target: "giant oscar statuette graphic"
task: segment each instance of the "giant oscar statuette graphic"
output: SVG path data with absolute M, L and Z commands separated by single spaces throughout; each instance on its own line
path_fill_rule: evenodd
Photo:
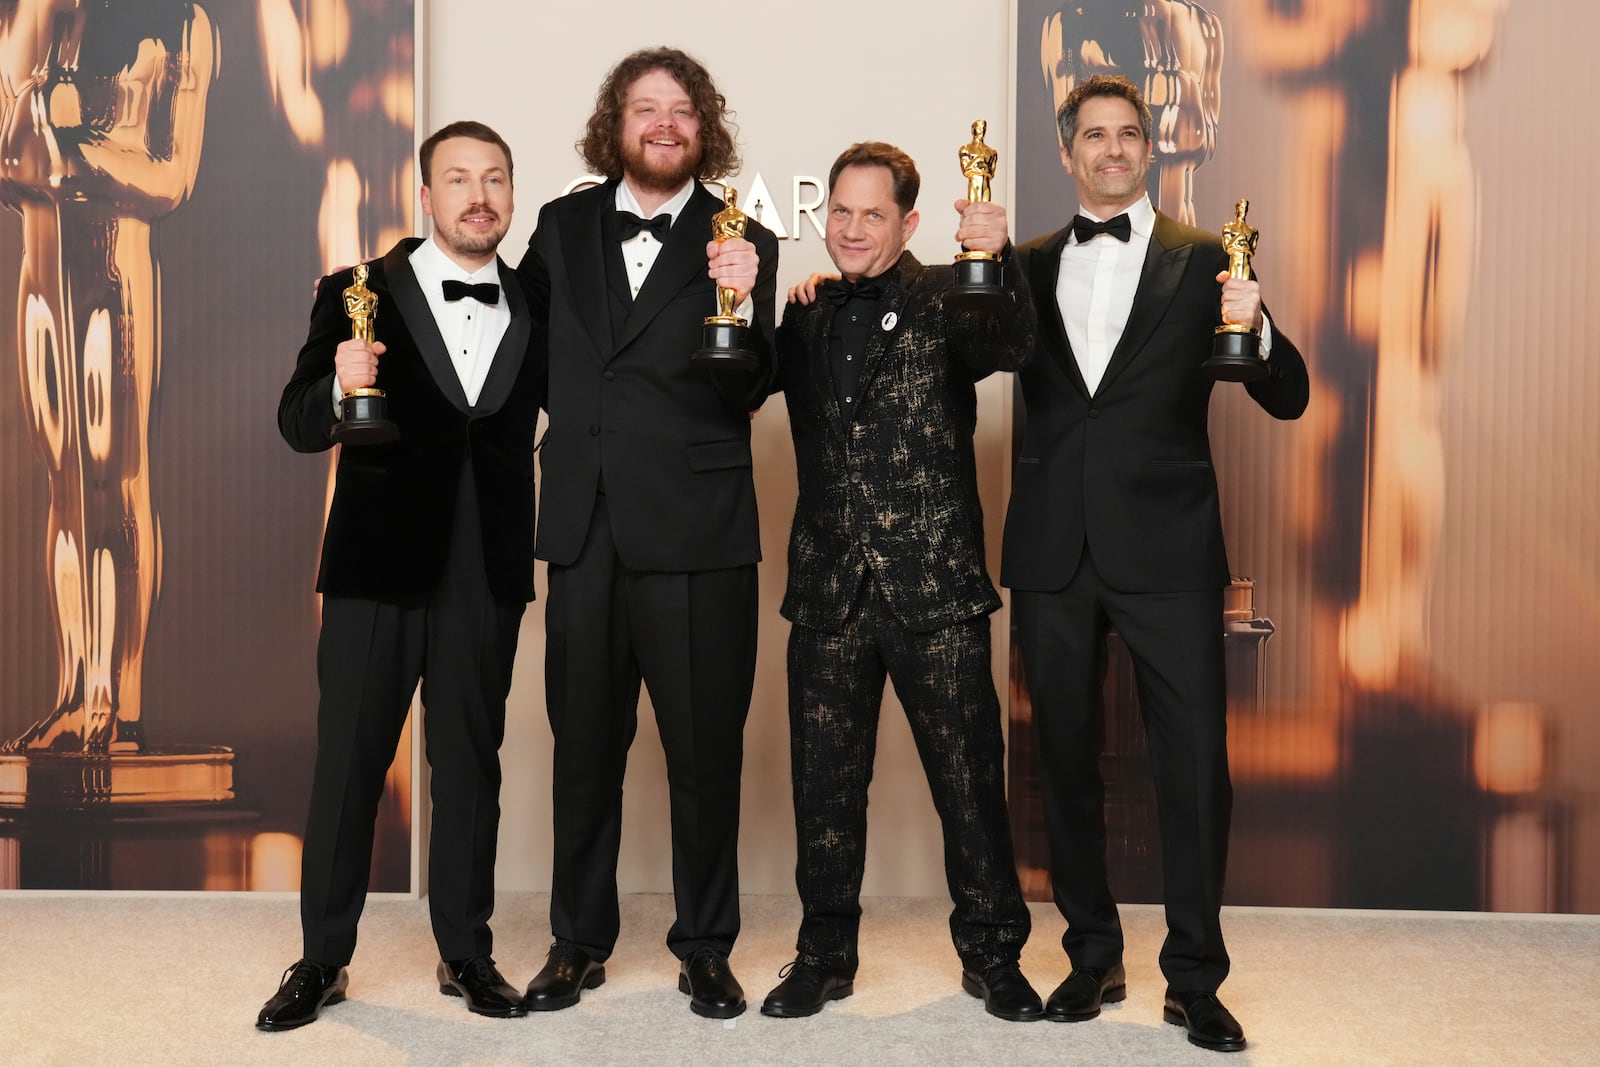
M 1001 284 L 1002 266 L 997 255 L 986 251 L 964 250 L 955 257 L 955 281 L 945 298 L 946 306 L 960 310 L 999 311 L 1010 309 L 1011 299 Z M 967 179 L 966 200 L 975 203 L 991 202 L 991 184 L 996 172 L 998 152 L 983 141 L 988 127 L 986 120 L 978 119 L 971 124 L 972 141 L 960 147 L 958 154 L 963 174 Z
M 1225 323 L 1215 329 L 1213 355 L 1202 363 L 1202 370 L 1215 381 L 1254 382 L 1268 377 L 1269 369 L 1260 356 L 1260 335 L 1248 324 Z M 1258 242 L 1259 231 L 1246 222 L 1249 201 L 1241 198 L 1236 204 L 1234 217 L 1222 228 L 1223 246 L 1229 257 L 1229 273 L 1231 278 L 1246 279 L 1251 278 L 1251 257 Z
M 718 313 L 704 319 L 702 347 L 691 356 L 692 361 L 698 365 L 748 368 L 758 362 L 750 340 L 748 321 L 735 313 L 736 290 L 717 286 Z M 724 188 L 725 208 L 713 216 L 712 238 L 718 242 L 743 237 L 749 216 L 737 206 L 738 190 L 728 184 Z
M 52 888 L 92 888 L 106 883 L 113 858 L 111 826 L 132 816 L 145 829 L 221 817 L 215 806 L 233 798 L 232 751 L 226 747 L 153 745 L 142 706 L 145 647 L 152 608 L 159 594 L 162 540 L 151 488 L 151 410 L 161 375 L 161 274 L 157 239 L 162 219 L 182 207 L 195 187 L 209 90 L 217 75 L 219 36 L 201 4 L 157 0 L 115 9 L 51 0 L 0 2 L 0 204 L 21 215 L 22 254 L 16 297 L 22 414 L 47 474 L 48 506 L 38 577 L 46 583 L 52 622 L 57 686 L 53 702 L 28 716 L 36 721 L 0 744 L 0 845 L 12 848 L 6 880 L 35 885 L 35 872 L 66 872 Z

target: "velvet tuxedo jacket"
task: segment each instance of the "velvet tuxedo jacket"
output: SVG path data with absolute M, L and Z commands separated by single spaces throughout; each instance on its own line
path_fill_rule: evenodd
M 1211 353 L 1214 328 L 1221 323 L 1218 273 L 1229 266 L 1219 238 L 1158 213 L 1127 325 L 1095 393 L 1091 397 L 1069 344 L 1055 296 L 1066 228 L 1021 247 L 1017 255 L 1040 309 L 1039 356 L 1020 376 L 1027 416 L 1003 538 L 1002 585 L 1033 591 L 1058 591 L 1071 580 L 1086 546 L 1106 583 L 1123 592 L 1188 591 L 1222 588 L 1230 579 L 1207 426 L 1212 382 L 1200 368 Z M 1306 407 L 1310 385 L 1300 352 L 1274 322 L 1268 378 L 1245 386 L 1256 403 L 1276 419 L 1296 419 Z
M 750 334 L 758 360 L 755 370 L 709 372 L 689 360 L 702 343 L 702 321 L 716 312 L 715 286 L 708 275 L 705 249 L 721 199 L 698 186 L 672 227 L 636 300 L 631 297 L 614 222 L 616 180 L 556 199 L 543 208 L 518 271 L 527 284 L 540 341 L 549 354 L 548 430 L 540 446 L 542 489 L 537 554 L 560 566 L 574 562 L 583 547 L 598 494 L 604 491 L 616 549 L 623 564 L 634 570 L 684 572 L 732 567 L 760 561 L 760 543 L 751 455 L 749 412 L 764 398 L 772 371 L 778 242 L 769 230 L 750 219 L 745 234 L 760 256 Z
M 533 600 L 534 437 L 545 384 L 543 354 L 530 348 L 532 321 L 520 281 L 505 263 L 499 265 L 502 298 L 509 302 L 511 319 L 475 405 L 470 406 L 408 257 L 422 239 L 408 238 L 369 265 L 368 287 L 379 296 L 373 331 L 387 349 L 379 358 L 378 386 L 387 393 L 389 415 L 401 433 L 392 444 L 341 447 L 317 586 L 321 594 L 413 603 L 427 600 L 439 580 L 454 522 L 460 476 L 470 471 L 479 507 L 487 581 L 496 600 L 510 605 Z M 342 292 L 353 283 L 353 270 L 346 269 L 321 279 L 312 312 L 309 333 L 281 399 L 278 416 L 281 435 L 298 452 L 320 452 L 332 446 L 335 347 L 352 335 Z
M 868 568 L 891 612 L 910 630 L 924 632 L 995 611 L 1001 604 L 987 571 L 973 444 L 976 416 L 975 382 L 994 372 L 1024 366 L 1034 355 L 1035 310 L 1014 262 L 1006 263 L 1005 283 L 1015 305 L 1004 315 L 949 311 L 943 302 L 954 277 L 949 266 L 924 267 L 908 252 L 883 279 L 882 320 L 868 336 L 856 408 L 848 422 L 841 413 L 827 349 L 834 306 L 826 299 L 789 307 L 778 335 L 779 367 L 777 385 L 785 394 L 796 457 L 798 496 L 788 552 L 788 586 L 781 612 L 794 623 L 833 632 L 843 626 Z

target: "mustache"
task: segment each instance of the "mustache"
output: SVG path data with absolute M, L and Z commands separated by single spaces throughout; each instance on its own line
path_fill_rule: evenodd
M 469 216 L 476 215 L 486 215 L 497 221 L 499 218 L 498 213 L 486 204 L 481 204 L 477 205 L 471 205 L 458 216 L 458 220 L 464 219 Z

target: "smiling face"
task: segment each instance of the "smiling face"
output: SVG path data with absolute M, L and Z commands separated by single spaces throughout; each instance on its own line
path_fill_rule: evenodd
M 439 142 L 432 152 L 429 181 L 421 190 L 422 212 L 434 220 L 434 239 L 453 260 L 472 271 L 492 260 L 508 229 L 513 209 L 513 195 L 508 162 L 498 145 L 468 137 L 453 137 Z
M 917 228 L 919 216 L 915 209 L 903 214 L 895 200 L 894 173 L 885 165 L 850 165 L 840 171 L 830 194 L 825 236 L 827 250 L 843 277 L 850 281 L 876 277 L 894 265 Z
M 1145 195 L 1145 179 L 1153 159 L 1153 146 L 1145 137 L 1138 112 L 1129 101 L 1115 96 L 1093 96 L 1084 100 L 1078 111 L 1077 127 L 1072 144 L 1061 148 L 1062 165 L 1075 181 L 1080 202 L 1085 209 L 1103 219 L 1116 216 Z
M 688 92 L 673 76 L 662 68 L 642 74 L 627 90 L 619 135 L 624 175 L 632 185 L 649 192 L 667 194 L 676 193 L 695 173 L 701 159 L 700 121 Z

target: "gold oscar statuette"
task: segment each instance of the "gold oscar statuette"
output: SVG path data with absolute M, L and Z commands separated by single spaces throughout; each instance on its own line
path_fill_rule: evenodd
M 945 299 L 945 306 L 961 310 L 1002 311 L 1011 307 L 1011 298 L 1002 285 L 1002 266 L 996 254 L 975 250 L 964 250 L 955 257 L 955 280 Z M 988 127 L 985 119 L 977 119 L 971 125 L 972 140 L 959 148 L 958 155 L 963 176 L 967 179 L 966 200 L 975 203 L 991 202 L 991 185 L 996 171 L 998 152 L 983 141 Z
M 387 416 L 387 398 L 383 390 L 373 387 L 345 391 L 341 399 L 341 417 L 330 430 L 331 439 L 342 445 L 369 445 L 391 442 L 399 437 L 398 427 Z M 346 313 L 351 321 L 353 340 L 375 341 L 375 321 L 379 298 L 366 284 L 369 271 L 367 264 L 361 262 L 353 268 L 353 284 L 342 292 Z
M 752 367 L 757 361 L 750 339 L 748 321 L 735 314 L 737 292 L 733 289 L 717 286 L 718 313 L 704 319 L 702 345 L 691 357 L 693 363 L 710 366 Z M 724 209 L 712 217 L 712 239 L 719 242 L 743 237 L 749 216 L 737 206 L 738 192 L 732 185 L 724 185 Z
M 1259 355 L 1260 335 L 1248 325 L 1225 323 L 1215 329 L 1212 357 L 1202 363 L 1202 370 L 1211 378 L 1218 381 L 1247 382 L 1258 381 L 1268 376 L 1269 368 Z M 1250 201 L 1241 198 L 1235 205 L 1235 216 L 1222 229 L 1223 247 L 1229 258 L 1229 273 L 1231 278 L 1248 279 L 1252 276 L 1251 257 L 1257 245 L 1259 232 L 1245 221 Z

